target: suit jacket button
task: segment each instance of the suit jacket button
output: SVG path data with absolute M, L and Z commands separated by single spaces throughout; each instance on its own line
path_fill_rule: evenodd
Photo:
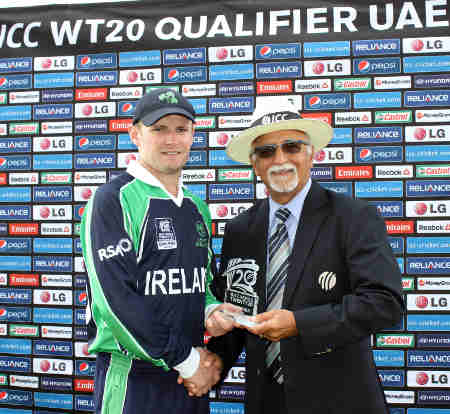
M 261 371 L 258 367 L 257 372 L 258 377 L 261 373 Z

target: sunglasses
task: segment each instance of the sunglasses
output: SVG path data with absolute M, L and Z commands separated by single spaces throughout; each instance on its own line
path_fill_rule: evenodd
M 304 140 L 299 140 L 289 139 L 280 144 L 268 144 L 254 147 L 250 155 L 254 154 L 260 158 L 270 158 L 274 156 L 278 147 L 280 146 L 282 151 L 286 154 L 293 154 L 298 153 L 302 150 L 302 145 L 310 145 L 310 143 Z

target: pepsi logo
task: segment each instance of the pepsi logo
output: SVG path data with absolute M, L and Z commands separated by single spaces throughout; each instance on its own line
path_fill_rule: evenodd
M 366 148 L 359 150 L 359 156 L 361 160 L 370 160 L 372 157 L 372 151 L 370 149 Z
M 370 66 L 370 65 L 369 61 L 365 60 L 358 63 L 358 70 L 361 72 L 365 72 L 369 70 Z
M 7 314 L 7 310 L 4 308 L 0 308 L 0 317 L 2 317 L 6 315 Z
M 0 87 L 1 87 L 7 83 L 7 79 L 4 77 L 2 78 L 0 78 Z
M 424 46 L 424 42 L 423 41 L 419 39 L 416 39 L 412 41 L 411 46 L 414 51 L 418 51 L 422 50 Z
M 2 249 L 6 247 L 7 245 L 7 241 L 3 239 L 4 240 L 0 240 L 0 249 Z
M 130 103 L 125 103 L 122 108 L 122 111 L 126 113 L 129 112 L 131 112 L 133 109 L 133 105 Z
M 2 167 L 7 163 L 7 159 L 2 157 L 0 157 L 0 167 Z
M 314 96 L 310 98 L 309 99 L 309 105 L 312 106 L 316 106 L 320 105 L 321 101 L 320 97 L 318 96 Z
M 89 364 L 85 362 L 82 362 L 79 366 L 79 371 L 81 372 L 85 372 L 89 370 Z
M 226 59 L 228 56 L 228 52 L 226 48 L 220 48 L 216 51 L 216 55 L 217 59 L 222 60 Z
M 423 296 L 418 296 L 415 301 L 417 307 L 422 309 L 427 307 L 428 303 L 428 301 L 427 297 Z
M 8 393 L 6 391 L 2 391 L 1 393 L 0 391 L 0 400 L 6 400 L 8 397 Z
M 81 66 L 86 66 L 90 64 L 91 58 L 88 56 L 83 56 L 80 61 Z
M 179 76 L 179 71 L 176 69 L 172 69 L 171 71 L 170 69 L 168 76 L 169 80 L 174 80 L 178 78 Z
M 272 48 L 269 46 L 263 46 L 260 51 L 260 55 L 266 57 L 271 56 L 272 52 Z
M 82 303 L 86 302 L 87 298 L 87 293 L 85 292 L 83 292 L 79 294 L 78 299 L 79 302 Z
M 89 139 L 86 137 L 81 137 L 78 142 L 78 145 L 83 148 L 84 147 L 88 146 L 89 144 Z

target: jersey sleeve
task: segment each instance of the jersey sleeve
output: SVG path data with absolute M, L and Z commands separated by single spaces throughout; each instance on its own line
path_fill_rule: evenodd
M 129 219 L 123 210 L 118 195 L 99 187 L 86 206 L 81 223 L 81 238 L 83 254 L 88 275 L 91 295 L 90 312 L 97 328 L 97 335 L 90 347 L 95 351 L 97 342 L 108 336 L 108 330 L 112 335 L 111 341 L 115 341 L 118 349 L 124 348 L 131 355 L 167 369 L 180 363 L 188 357 L 192 348 L 192 343 L 184 334 L 172 326 L 162 323 L 159 314 L 160 310 L 149 299 L 136 291 L 136 276 L 138 272 L 137 255 L 130 236 L 127 232 L 125 224 Z

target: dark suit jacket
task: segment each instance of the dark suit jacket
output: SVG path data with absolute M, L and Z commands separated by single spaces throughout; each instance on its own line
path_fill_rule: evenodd
M 313 182 L 304 204 L 291 255 L 282 307 L 294 312 L 299 335 L 281 340 L 281 350 L 285 396 L 289 414 L 355 413 L 374 414 L 387 413 L 384 396 L 376 370 L 370 346 L 370 334 L 391 328 L 401 320 L 403 309 L 401 277 L 398 265 L 387 241 L 384 221 L 378 215 L 375 209 L 363 201 L 354 200 L 327 190 Z M 222 274 L 227 268 L 228 263 L 232 258 L 254 259 L 259 267 L 255 287 L 260 299 L 257 312 L 265 311 L 267 238 L 269 205 L 268 200 L 260 200 L 251 208 L 229 222 L 226 227 L 223 243 L 220 270 L 213 284 L 217 296 L 223 297 L 226 281 Z M 233 364 L 244 345 L 246 349 L 246 414 L 259 414 L 265 365 L 264 342 L 258 336 L 236 329 L 226 335 L 212 339 L 208 346 L 224 359 L 226 372 Z M 333 284 L 319 283 L 319 276 L 330 271 L 329 278 L 336 280 L 334 287 L 327 289 Z

